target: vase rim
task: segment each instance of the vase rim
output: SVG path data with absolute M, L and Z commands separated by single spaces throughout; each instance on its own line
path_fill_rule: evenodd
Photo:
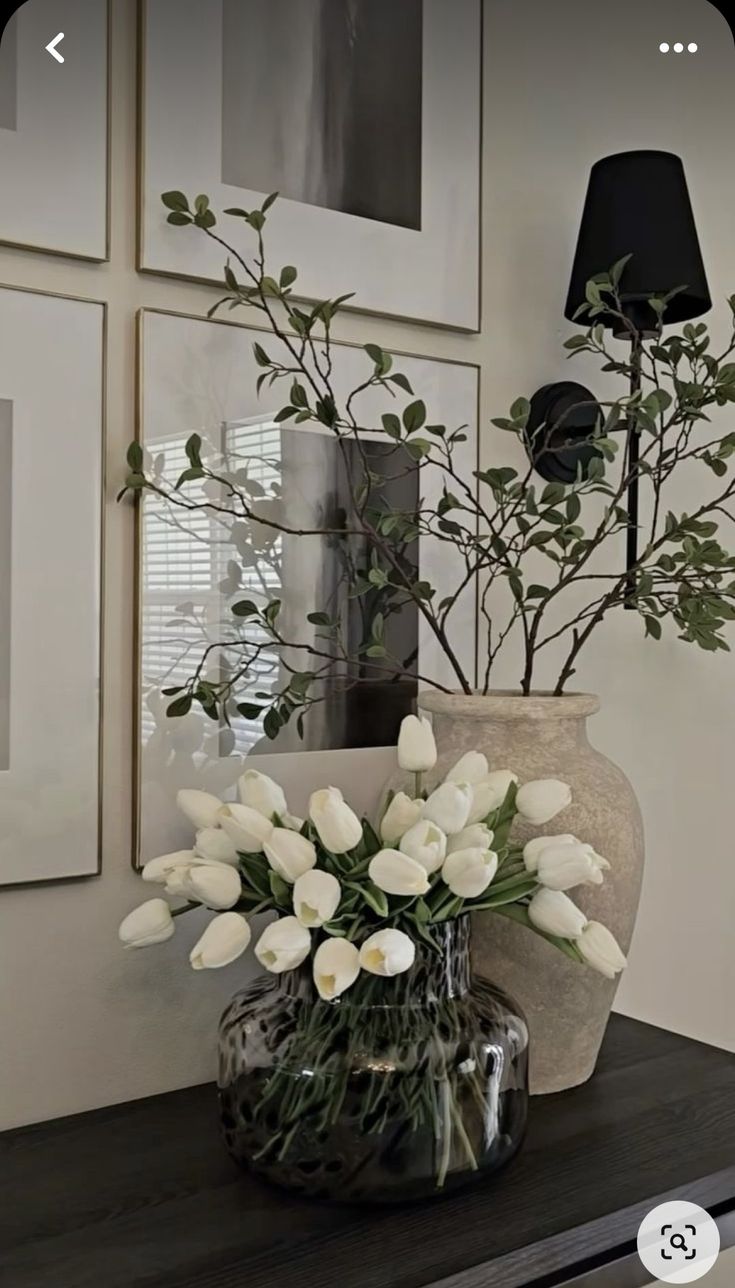
M 538 691 L 524 697 L 518 690 L 493 690 L 486 694 L 477 691 L 471 694 L 456 692 L 448 693 L 437 690 L 421 690 L 418 695 L 418 707 L 434 714 L 457 716 L 463 719 L 510 721 L 528 720 L 533 721 L 579 719 L 595 714 L 600 708 L 600 698 L 592 693 L 573 692 L 557 695 L 550 692 Z

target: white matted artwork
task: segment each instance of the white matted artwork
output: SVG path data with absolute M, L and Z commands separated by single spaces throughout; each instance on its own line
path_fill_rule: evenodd
M 10 19 L 0 40 L 0 171 L 5 199 L 0 205 L 0 242 L 102 262 L 108 255 L 107 175 L 108 113 L 108 0 L 66 0 L 60 7 L 57 0 L 26 0 Z M 64 36 L 57 49 L 64 63 L 57 62 L 45 47 L 62 28 Z
M 391 656 L 399 656 L 407 672 L 401 696 L 366 673 L 367 684 L 345 695 L 338 683 L 307 716 L 303 739 L 291 721 L 273 742 L 265 737 L 261 717 L 235 717 L 229 729 L 208 719 L 197 707 L 182 717 L 168 717 L 162 689 L 185 683 L 208 645 L 233 630 L 232 603 L 244 596 L 281 600 L 279 626 L 284 638 L 303 641 L 307 613 L 325 609 L 338 615 L 352 646 L 366 638 L 368 626 L 347 594 L 343 560 L 359 561 L 362 548 L 317 536 L 278 535 L 256 522 L 243 523 L 212 513 L 181 511 L 145 491 L 139 511 L 138 694 L 135 861 L 191 843 L 188 825 L 177 814 L 174 797 L 178 788 L 195 786 L 226 796 L 242 771 L 244 759 L 291 786 L 290 808 L 303 809 L 308 791 L 329 781 L 350 790 L 363 808 L 395 762 L 392 740 L 416 690 L 415 672 L 452 686 L 452 670 L 422 618 L 404 609 L 391 617 Z M 140 435 L 147 471 L 173 481 L 187 464 L 185 445 L 191 433 L 200 434 L 207 457 L 228 458 L 228 471 L 242 470 L 257 505 L 282 508 L 290 526 L 309 530 L 325 526 L 325 515 L 347 511 L 331 434 L 274 422 L 280 402 L 257 397 L 253 342 L 265 340 L 263 330 L 144 309 L 140 329 Z M 402 354 L 394 359 L 426 404 L 433 422 L 467 426 L 467 440 L 456 449 L 455 468 L 471 482 L 477 464 L 478 367 Z M 422 536 L 405 554 L 435 587 L 437 601 L 457 590 L 466 571 L 462 558 L 452 547 Z M 462 666 L 471 677 L 476 672 L 476 586 L 468 583 L 452 613 L 452 636 Z M 260 653 L 252 672 L 238 689 L 238 701 L 250 702 L 258 692 L 278 692 L 290 657 L 271 643 Z M 339 343 L 333 348 L 336 396 L 359 385 L 371 365 L 361 347 Z M 385 399 L 371 390 L 357 398 L 359 423 L 377 424 Z M 381 468 L 382 453 L 395 450 L 384 435 L 367 434 L 361 439 L 374 474 Z M 434 468 L 420 471 L 421 496 L 438 501 L 443 477 Z M 408 506 L 419 497 L 419 470 L 400 480 Z
M 100 618 L 105 308 L 103 304 L 3 287 L 0 291 L 0 886 L 92 875 L 99 870 Z
M 471 331 L 479 330 L 479 248 L 481 33 L 481 0 L 234 0 L 144 0 L 140 268 L 186 277 L 221 281 L 224 252 L 197 230 L 169 227 L 160 194 L 169 190 L 208 194 L 213 210 L 260 206 L 266 193 L 281 193 L 269 217 L 267 250 L 274 263 L 298 266 L 301 295 L 314 300 L 354 290 L 353 308 Z M 225 236 L 245 252 L 250 244 L 242 224 L 224 217 Z

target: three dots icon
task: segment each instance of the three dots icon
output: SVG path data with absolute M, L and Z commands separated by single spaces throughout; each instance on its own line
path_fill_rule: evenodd
M 675 42 L 672 47 L 668 42 L 662 42 L 659 46 L 660 53 L 668 53 L 672 48 L 674 53 L 679 53 L 683 52 L 685 47 L 682 42 Z M 698 51 L 698 46 L 695 42 L 689 42 L 686 47 L 688 53 L 695 53 Z

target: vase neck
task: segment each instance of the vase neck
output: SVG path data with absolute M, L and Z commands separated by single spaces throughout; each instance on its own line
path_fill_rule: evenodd
M 451 921 L 432 927 L 432 936 L 438 945 L 438 951 L 433 950 L 420 939 L 416 941 L 416 957 L 411 969 L 397 976 L 387 978 L 362 971 L 356 982 L 339 1000 L 339 1005 L 355 1005 L 402 1006 L 458 998 L 469 992 L 471 979 L 470 960 L 470 917 L 465 915 Z M 281 975 L 282 988 L 290 995 L 315 1002 L 317 996 L 313 985 L 311 960 L 307 959 L 302 968 Z

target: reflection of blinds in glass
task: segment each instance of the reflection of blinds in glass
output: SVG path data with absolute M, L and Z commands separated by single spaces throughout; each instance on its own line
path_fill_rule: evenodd
M 250 598 L 263 603 L 280 595 L 281 539 L 273 543 L 262 558 L 248 554 L 248 523 L 244 519 L 233 534 L 231 517 L 175 508 L 152 492 L 146 492 L 143 510 L 143 648 L 142 669 L 144 688 L 155 691 L 184 682 L 191 676 L 207 644 L 214 639 L 238 638 L 268 644 L 267 636 L 256 626 L 232 617 L 229 606 L 237 599 Z M 223 426 L 221 447 L 227 460 L 221 472 L 237 473 L 240 487 L 252 486 L 251 503 L 273 496 L 281 477 L 281 431 L 271 421 Z M 237 701 L 256 701 L 255 691 L 272 692 L 279 682 L 278 652 L 269 644 L 251 666 L 247 685 L 238 684 Z M 169 481 L 189 466 L 185 450 L 186 436 L 156 444 L 156 454 L 164 458 L 161 473 Z M 248 720 L 235 713 L 232 725 L 238 751 L 245 754 L 263 735 L 261 720 Z M 142 738 L 146 743 L 156 729 L 155 719 L 143 699 Z M 227 585 L 230 563 L 240 566 L 240 586 Z M 223 678 L 224 670 L 217 670 L 216 678 Z
M 280 428 L 273 421 L 225 424 L 223 449 L 231 470 L 240 469 L 247 472 L 247 478 L 253 487 L 251 498 L 256 510 L 260 492 L 268 498 L 278 493 L 282 480 L 282 436 Z M 278 598 L 282 589 L 280 571 L 283 540 L 279 537 L 270 548 L 271 559 L 261 559 L 255 566 L 242 568 L 239 597 L 253 597 L 257 603 L 266 598 Z M 279 675 L 278 653 L 273 646 L 261 653 L 251 669 L 251 679 L 246 689 L 240 688 L 237 695 L 240 702 L 258 702 L 255 692 L 271 693 L 278 687 Z M 263 735 L 262 720 L 250 720 L 236 713 L 231 717 L 238 750 L 245 754 Z M 241 635 L 255 643 L 263 643 L 266 639 L 264 633 L 256 627 L 246 623 L 241 628 Z

